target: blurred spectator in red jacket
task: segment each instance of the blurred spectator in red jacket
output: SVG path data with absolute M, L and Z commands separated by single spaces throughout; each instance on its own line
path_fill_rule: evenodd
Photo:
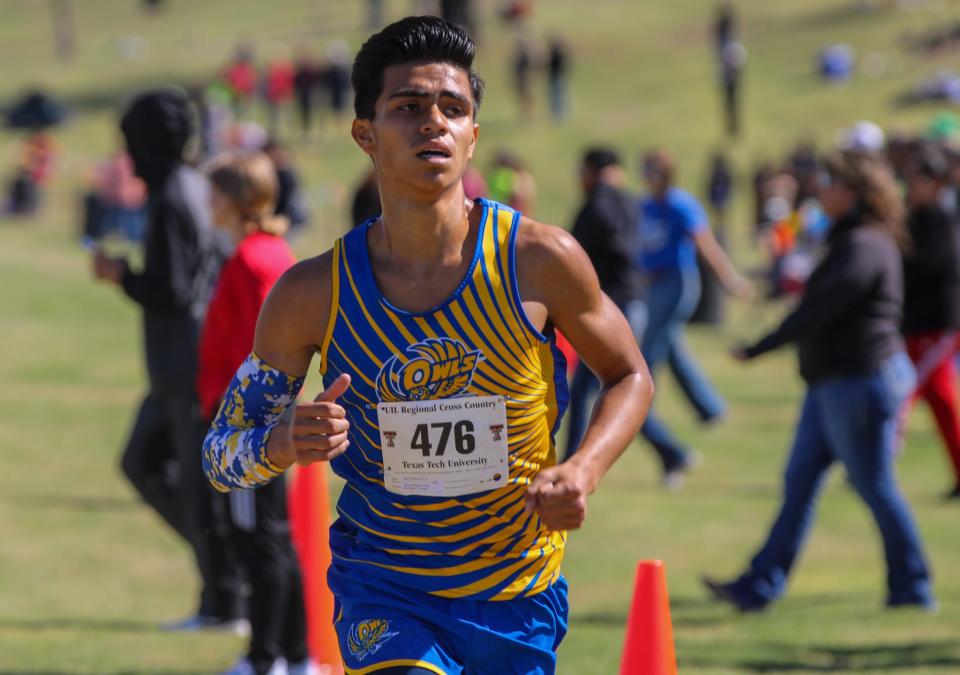
M 197 381 L 202 413 L 211 419 L 235 372 L 252 349 L 256 322 L 262 302 L 280 275 L 294 263 L 295 259 L 283 237 L 288 227 L 288 219 L 274 215 L 278 191 L 278 181 L 274 164 L 264 153 L 234 153 L 216 163 L 211 173 L 211 205 L 215 224 L 228 232 L 238 244 L 231 258 L 225 263 L 209 306 L 200 341 L 200 367 Z
M 295 261 L 283 237 L 287 226 L 285 218 L 274 215 L 279 186 L 274 164 L 264 153 L 233 154 L 218 162 L 210 172 L 212 213 L 215 224 L 229 233 L 237 243 L 237 250 L 224 266 L 210 305 L 201 335 L 197 387 L 203 415 L 212 417 L 236 370 L 252 351 L 257 318 L 262 304 L 275 282 Z M 230 517 L 231 537 L 247 570 L 252 590 L 250 601 L 251 640 L 247 653 L 230 672 L 271 672 L 286 660 L 291 672 L 307 671 L 306 625 L 301 572 L 290 540 L 285 480 L 280 479 L 254 490 L 238 491 L 230 494 Z

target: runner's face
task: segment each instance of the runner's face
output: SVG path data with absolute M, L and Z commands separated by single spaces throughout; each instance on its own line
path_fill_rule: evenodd
M 373 120 L 354 120 L 353 136 L 362 149 L 373 158 L 384 187 L 403 185 L 417 191 L 435 192 L 442 191 L 459 182 L 474 151 L 479 128 L 474 121 L 474 104 L 468 73 L 459 67 L 442 63 L 417 63 L 391 66 L 384 71 L 384 86 L 376 105 Z

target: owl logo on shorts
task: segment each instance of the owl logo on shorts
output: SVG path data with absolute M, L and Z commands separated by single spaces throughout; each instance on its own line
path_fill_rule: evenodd
M 366 657 L 375 653 L 391 638 L 399 634 L 396 632 L 389 632 L 390 625 L 388 620 L 382 619 L 367 619 L 351 625 L 347 640 L 350 653 L 359 661 L 363 661 Z

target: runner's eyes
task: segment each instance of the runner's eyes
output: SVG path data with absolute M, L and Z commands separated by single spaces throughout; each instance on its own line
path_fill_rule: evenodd
M 463 106 L 459 104 L 453 104 L 444 108 L 444 114 L 449 117 L 462 117 L 466 115 L 466 112 Z M 399 104 L 396 109 L 401 112 L 410 113 L 420 112 L 422 108 L 419 103 L 414 102 Z

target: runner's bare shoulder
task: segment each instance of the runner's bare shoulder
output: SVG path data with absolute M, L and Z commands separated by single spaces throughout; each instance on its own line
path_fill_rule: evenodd
M 319 351 L 324 339 L 332 304 L 332 277 L 333 253 L 331 249 L 320 255 L 298 262 L 283 274 L 270 292 L 261 310 L 255 340 L 255 350 L 260 357 L 276 368 L 293 375 L 305 375 L 312 354 Z
M 595 272 L 584 250 L 571 234 L 559 227 L 545 224 L 522 216 L 517 234 L 516 245 L 517 273 L 522 300 L 542 303 L 550 310 L 551 316 L 562 305 L 578 299 L 582 294 L 592 291 L 597 284 Z

